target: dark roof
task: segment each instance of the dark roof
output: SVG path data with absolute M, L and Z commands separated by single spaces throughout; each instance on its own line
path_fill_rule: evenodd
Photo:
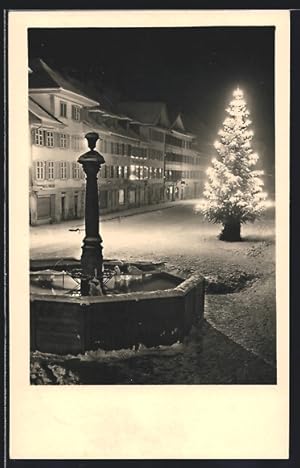
M 110 119 L 106 119 L 104 118 L 100 120 L 95 117 L 94 112 L 88 112 L 86 117 L 85 122 L 88 126 L 89 123 L 95 127 L 105 132 L 109 133 L 113 133 L 116 135 L 122 136 L 127 138 L 139 140 L 147 143 L 148 141 L 147 139 L 141 136 L 136 133 L 130 128 L 126 129 L 122 127 L 115 121 L 114 122 Z
M 38 103 L 30 96 L 29 97 L 29 112 L 30 112 L 37 117 L 43 121 L 44 120 L 49 121 L 57 125 L 64 126 L 66 125 L 58 119 Z
M 101 106 L 98 105 L 96 106 L 89 107 L 89 112 L 97 114 L 97 113 L 105 118 L 114 118 L 118 120 L 126 120 L 130 121 L 132 119 L 126 115 L 120 113 L 116 113 L 106 108 L 104 108 Z
M 148 140 L 142 136 L 140 135 L 139 135 L 130 128 L 126 129 L 121 127 L 121 126 L 114 122 L 114 123 L 107 121 L 106 120 L 105 124 L 111 133 L 128 138 L 139 140 L 144 142 L 148 142 Z
M 30 62 L 30 67 L 32 71 L 29 75 L 29 89 L 50 88 L 55 88 L 59 89 L 62 88 L 64 89 L 85 97 L 89 99 L 92 98 L 80 89 L 75 86 L 59 72 L 55 71 L 50 67 L 41 59 L 35 59 Z
M 127 115 L 133 119 L 139 122 L 147 124 L 158 125 L 161 116 L 163 111 L 167 112 L 166 108 L 166 104 L 162 102 L 134 101 L 128 101 L 124 102 L 120 102 L 117 106 L 117 111 Z

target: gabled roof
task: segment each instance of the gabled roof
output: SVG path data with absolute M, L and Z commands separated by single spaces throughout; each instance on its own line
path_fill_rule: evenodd
M 171 129 L 182 131 L 183 131 L 184 133 L 185 129 L 183 122 L 181 113 L 178 113 L 176 117 L 171 126 Z
M 75 86 L 59 72 L 54 70 L 50 67 L 41 59 L 35 59 L 30 62 L 30 67 L 32 71 L 29 75 L 29 90 L 46 89 L 51 89 L 64 90 L 69 91 L 96 103 L 98 102 L 91 98 L 85 93 L 85 92 Z
M 36 122 L 36 119 L 46 126 L 51 127 L 65 127 L 65 124 L 58 119 L 45 109 L 31 97 L 29 97 L 29 112 L 36 118 L 34 119 Z
M 125 102 L 120 102 L 117 106 L 117 111 L 128 115 L 134 122 L 156 126 L 160 126 L 167 129 L 170 125 L 166 104 L 162 102 L 135 101 L 127 101 Z

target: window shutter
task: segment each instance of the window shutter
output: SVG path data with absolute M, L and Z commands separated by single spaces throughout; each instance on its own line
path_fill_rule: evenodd
M 34 144 L 35 144 L 35 129 L 31 129 L 31 143 Z
M 32 165 L 32 180 L 36 180 L 36 162 L 34 161 Z
M 66 164 L 66 178 L 69 179 L 71 178 L 71 163 L 67 161 Z
M 49 163 L 47 160 L 44 165 L 44 172 L 45 172 L 44 176 L 45 180 L 48 180 L 49 176 L 48 178 L 49 172 Z
M 45 130 L 43 130 L 43 145 L 46 146 L 47 146 L 47 131 Z
M 59 133 L 55 132 L 54 135 L 54 145 L 55 147 L 59 147 Z
M 60 179 L 60 161 L 55 161 L 55 165 L 54 169 L 55 175 L 55 179 Z

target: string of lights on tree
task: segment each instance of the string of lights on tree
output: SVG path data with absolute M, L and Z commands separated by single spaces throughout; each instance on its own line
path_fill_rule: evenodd
M 219 138 L 214 144 L 218 156 L 212 159 L 211 166 L 207 170 L 208 181 L 205 183 L 203 213 L 209 221 L 223 224 L 223 229 L 220 235 L 220 240 L 237 241 L 241 239 L 240 235 L 241 223 L 252 222 L 262 214 L 266 207 L 267 193 L 263 191 L 264 183 L 262 179 L 264 172 L 253 168 L 256 164 L 259 158 L 258 154 L 253 151 L 251 144 L 254 134 L 251 128 L 250 112 L 247 107 L 243 91 L 238 88 L 233 92 L 233 98 L 226 109 L 227 116 L 224 121 L 222 129 L 218 132 Z

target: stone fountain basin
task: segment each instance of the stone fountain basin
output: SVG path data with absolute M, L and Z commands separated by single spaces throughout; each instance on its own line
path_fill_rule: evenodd
M 138 347 L 139 343 L 149 347 L 160 345 L 169 345 L 182 340 L 190 331 L 192 326 L 200 322 L 204 313 L 204 278 L 200 275 L 194 275 L 187 279 L 159 270 L 154 273 L 154 280 L 160 283 L 173 284 L 173 288 L 113 294 L 103 296 L 88 296 L 76 297 L 60 295 L 30 293 L 30 333 L 31 350 L 59 354 L 74 354 L 83 353 L 88 350 L 103 349 L 107 350 Z M 42 266 L 40 262 L 32 262 L 31 270 L 42 268 L 53 268 L 53 264 L 44 261 Z M 153 264 L 144 264 L 140 267 L 146 271 L 153 271 Z M 74 261 L 61 263 L 59 268 L 68 267 Z

